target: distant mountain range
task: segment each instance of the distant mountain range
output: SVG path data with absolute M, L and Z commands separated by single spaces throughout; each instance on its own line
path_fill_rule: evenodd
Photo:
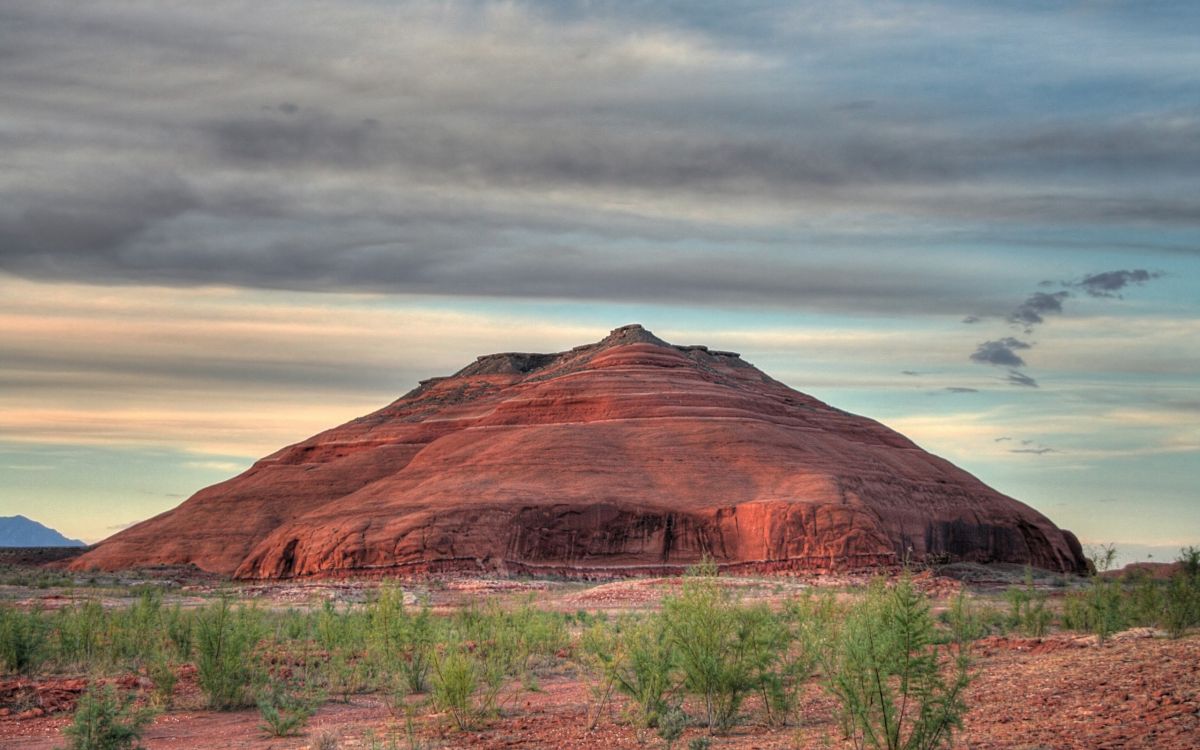
M 0 517 L 0 547 L 81 547 L 86 546 L 83 541 L 67 538 L 56 530 L 20 515 L 7 517 Z

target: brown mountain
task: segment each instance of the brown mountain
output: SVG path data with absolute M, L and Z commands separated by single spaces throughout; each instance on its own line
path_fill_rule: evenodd
M 250 579 L 375 572 L 402 574 L 445 571 L 548 572 L 580 576 L 670 572 L 709 556 L 732 569 L 758 572 L 860 568 L 928 558 L 1023 563 L 1054 570 L 1082 571 L 1085 565 L 1077 540 L 1042 516 L 875 421 L 841 411 L 773 380 L 734 353 L 668 344 L 636 324 L 617 329 L 600 342 L 555 354 L 506 353 L 484 356 L 451 377 L 430 379 L 395 403 L 272 454 L 235 478 L 202 490 L 177 508 L 125 530 L 72 563 L 76 569 L 192 563 L 203 569 Z

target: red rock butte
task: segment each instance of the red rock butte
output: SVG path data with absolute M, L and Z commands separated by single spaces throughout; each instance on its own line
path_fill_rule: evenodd
M 770 378 L 732 352 L 667 344 L 637 324 L 616 329 L 602 341 L 556 354 L 506 353 L 483 356 L 451 377 L 429 379 L 391 405 L 262 458 L 243 474 L 200 491 L 178 507 L 116 534 L 73 562 L 74 569 L 119 569 L 161 564 L 193 564 L 204 570 L 244 578 L 472 572 L 600 577 L 673 573 L 708 556 L 726 569 L 751 573 L 817 572 L 897 565 L 902 559 L 1020 563 L 1070 573 L 1086 569 L 1078 541 L 1043 516 L 873 420 L 839 410 Z

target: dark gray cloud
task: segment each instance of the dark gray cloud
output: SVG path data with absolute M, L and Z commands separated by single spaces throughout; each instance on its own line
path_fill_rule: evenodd
M 50 273 L 66 266 L 81 277 L 97 272 L 101 274 L 125 261 L 131 260 L 139 245 L 153 229 L 198 207 L 201 199 L 183 182 L 171 176 L 129 176 L 96 174 L 77 176 L 68 192 L 48 195 L 34 192 L 19 206 L 0 207 L 0 267 Z
M 975 388 L 963 387 L 947 387 L 943 389 L 951 393 L 959 394 L 972 393 L 976 393 L 979 391 Z
M 1032 347 L 1030 343 L 1011 337 L 1005 337 L 1000 339 L 987 341 L 979 344 L 975 352 L 970 355 L 970 359 L 977 363 L 1008 367 L 1020 367 L 1025 365 L 1024 359 L 1015 352 L 1019 350 L 1026 350 Z
M 1009 370 L 1005 379 L 1009 384 L 1024 387 L 1030 387 L 1035 388 L 1039 387 L 1038 382 L 1033 378 L 1016 370 Z
M 1162 273 L 1148 271 L 1144 269 L 1134 269 L 1132 270 L 1119 270 L 1103 272 L 1089 275 L 1078 281 L 1068 283 L 1073 286 L 1081 289 L 1090 296 L 1096 297 L 1119 298 L 1122 290 L 1131 285 L 1141 285 L 1153 279 L 1161 277 Z
M 1104 12 L 1082 23 L 970 3 L 930 3 L 900 15 L 879 7 L 840 14 L 818 4 L 392 3 L 296 4 L 286 17 L 264 6 L 219 0 L 203 8 L 170 0 L 150 6 L 44 0 L 0 8 L 0 95 L 8 105 L 0 138 L 0 269 L 30 277 L 107 283 L 220 284 L 268 288 L 803 307 L 842 313 L 948 314 L 972 308 L 1003 317 L 1008 278 L 907 250 L 919 246 L 955 247 L 964 235 L 992 248 L 1015 226 L 1056 242 L 1077 225 L 1189 230 L 1200 223 L 1200 198 L 1180 188 L 1200 175 L 1200 122 L 1164 102 L 1193 101 L 1200 95 L 1185 41 L 1169 27 L 1152 29 L 1169 43 L 1145 50 L 1145 21 L 1112 22 Z M 1085 75 L 1051 51 L 1062 37 L 1113 51 Z M 1057 310 L 1058 293 L 1038 293 L 1012 312 L 1014 322 L 1032 326 Z M 1121 240 L 1180 252 L 1177 238 L 1131 232 Z M 1080 285 L 1089 294 L 1114 294 L 1137 277 Z M 1097 112 L 1096 78 L 1113 81 L 1102 100 L 1121 103 Z M 949 67 L 928 62 L 949 55 L 971 63 Z M 1020 54 L 994 54 L 996 37 Z
M 1065 291 L 1053 292 L 1055 293 L 1033 292 L 1024 302 L 1008 315 L 1007 320 L 1011 323 L 1022 325 L 1029 332 L 1033 326 L 1044 322 L 1044 316 L 1048 314 L 1061 314 L 1063 301 L 1069 297 L 1070 293 Z
M 901 374 L 912 377 L 916 377 L 921 375 L 921 373 L 916 371 L 910 370 L 901 370 Z
M 384 157 L 382 145 L 370 149 L 372 135 L 380 129 L 380 122 L 370 118 L 346 121 L 313 113 L 298 114 L 300 108 L 286 103 L 279 107 L 282 117 L 235 118 L 204 124 L 200 127 L 212 141 L 219 157 L 240 166 L 273 165 L 335 164 L 342 168 L 360 169 L 370 166 L 372 157 Z
M 1034 448 L 1012 449 L 1009 450 L 1010 453 L 1019 454 L 1025 454 L 1044 455 L 1050 453 L 1059 453 L 1056 449 L 1044 447 Z

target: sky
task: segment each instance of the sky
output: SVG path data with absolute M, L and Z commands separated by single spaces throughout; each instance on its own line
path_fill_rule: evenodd
M 427 377 L 452 373 L 485 352 L 565 350 L 637 321 L 671 342 L 733 349 L 773 377 L 843 409 L 876 418 L 1094 543 L 1116 542 L 1127 558 L 1171 559 L 1181 545 L 1200 544 L 1200 135 L 1200 6 L 1192 2 L 411 2 L 137 2 L 0 1 L 0 515 L 21 514 L 94 542 L 245 469 L 258 457 L 388 403 Z

